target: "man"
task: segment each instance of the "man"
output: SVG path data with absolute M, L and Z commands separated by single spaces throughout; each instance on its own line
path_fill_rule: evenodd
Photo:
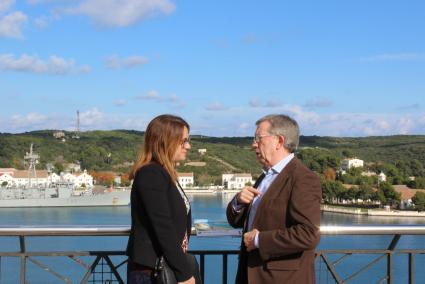
M 314 268 L 315 254 L 315 249 L 320 239 L 320 210 L 321 190 L 319 177 L 300 162 L 294 155 L 299 142 L 299 128 L 297 122 L 285 115 L 267 115 L 256 122 L 256 131 L 252 146 L 255 151 L 258 161 L 263 165 L 263 173 L 253 187 L 244 187 L 227 206 L 227 220 L 234 228 L 243 228 L 243 235 L 236 279 L 236 283 L 289 283 L 299 284 L 315 282 L 315 272 Z

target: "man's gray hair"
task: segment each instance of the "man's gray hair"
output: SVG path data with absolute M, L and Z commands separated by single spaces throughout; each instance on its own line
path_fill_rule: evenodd
M 256 127 L 261 123 L 266 121 L 270 123 L 270 128 L 268 132 L 273 135 L 281 135 L 285 138 L 284 141 L 284 146 L 289 152 L 294 153 L 298 147 L 299 141 L 299 127 L 297 122 L 289 116 L 281 114 L 271 114 L 273 115 L 268 115 L 261 118 L 256 122 Z

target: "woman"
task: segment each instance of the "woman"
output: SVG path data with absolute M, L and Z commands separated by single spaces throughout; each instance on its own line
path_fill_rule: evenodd
M 184 160 L 190 147 L 188 123 L 179 117 L 171 115 L 160 115 L 152 120 L 146 128 L 144 146 L 130 174 L 133 184 L 131 194 L 131 214 L 132 224 L 126 253 L 129 257 L 128 262 L 128 283 L 155 283 L 153 272 L 157 259 L 161 256 L 165 258 L 175 275 L 178 283 L 192 284 L 196 283 L 194 278 L 195 272 L 193 266 L 186 254 L 191 228 L 191 213 L 189 200 L 177 182 L 177 174 L 175 168 L 175 163 Z

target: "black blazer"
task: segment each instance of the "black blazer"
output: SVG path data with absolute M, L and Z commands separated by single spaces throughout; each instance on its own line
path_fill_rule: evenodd
M 163 167 L 156 163 L 152 163 L 142 167 L 137 173 L 133 182 L 131 193 L 131 230 L 128 242 L 126 253 L 134 263 L 154 268 L 156 260 L 160 255 L 164 255 L 171 268 L 174 270 L 178 282 L 188 280 L 193 274 L 192 270 L 184 253 L 181 246 L 185 233 L 190 237 L 191 225 L 191 211 L 187 214 L 185 204 L 175 184 L 171 181 L 171 177 Z

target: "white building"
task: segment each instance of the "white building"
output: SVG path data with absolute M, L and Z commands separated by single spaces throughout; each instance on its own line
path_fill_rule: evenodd
M 363 167 L 364 165 L 364 161 L 356 158 L 352 158 L 354 159 L 346 159 L 342 160 L 341 165 L 341 169 L 346 171 L 353 167 L 355 168 L 359 167 Z
M 378 176 L 378 181 L 381 182 L 385 182 L 386 180 L 386 176 L 382 171 Z
M 61 180 L 61 176 L 55 173 L 51 173 L 48 177 L 47 180 L 49 185 L 50 184 L 51 184 L 59 182 Z
M 203 148 L 199 149 L 198 148 L 198 153 L 202 155 L 204 155 L 207 151 L 207 149 Z
M 194 183 L 194 177 L 193 172 L 189 173 L 177 173 L 177 175 L 178 181 L 182 188 L 184 188 L 193 187 Z
M 61 173 L 61 180 L 68 183 L 75 183 L 76 177 L 74 174 L 68 173 L 64 173 L 66 174 Z
M 48 175 L 49 175 L 47 170 L 38 170 L 36 173 L 36 177 L 31 176 L 31 184 L 29 184 L 30 182 L 29 183 L 30 172 L 27 170 L 16 170 L 13 175 L 13 182 L 14 186 L 20 187 L 33 186 L 47 186 L 48 184 Z
M 74 183 L 76 187 L 92 187 L 93 185 L 93 178 L 92 176 L 88 174 L 86 170 L 83 171 L 85 172 L 76 175 L 75 178 Z
M 55 173 L 50 173 L 46 170 L 36 170 L 36 177 L 31 176 L 31 186 L 47 187 L 53 184 L 60 182 L 66 182 L 74 184 L 76 187 L 80 187 L 84 185 L 86 187 L 93 187 L 93 177 L 85 171 L 79 174 L 74 174 L 68 173 L 59 175 Z M 27 170 L 5 169 L 0 169 L 0 186 L 3 182 L 7 182 L 7 186 L 12 187 L 26 187 L 30 186 L 29 182 L 30 172 Z
M 15 168 L 0 168 L 0 174 L 9 174 L 10 176 L 14 176 L 13 175 L 16 170 Z
M 225 189 L 240 189 L 244 187 L 248 184 L 254 184 L 253 180 L 252 179 L 252 175 L 248 173 L 238 173 L 236 174 L 222 174 L 222 187 L 223 185 Z
M 9 187 L 13 185 L 13 177 L 8 173 L 0 173 L 0 185 L 1 187 L 4 183 L 7 188 L 7 186 Z

